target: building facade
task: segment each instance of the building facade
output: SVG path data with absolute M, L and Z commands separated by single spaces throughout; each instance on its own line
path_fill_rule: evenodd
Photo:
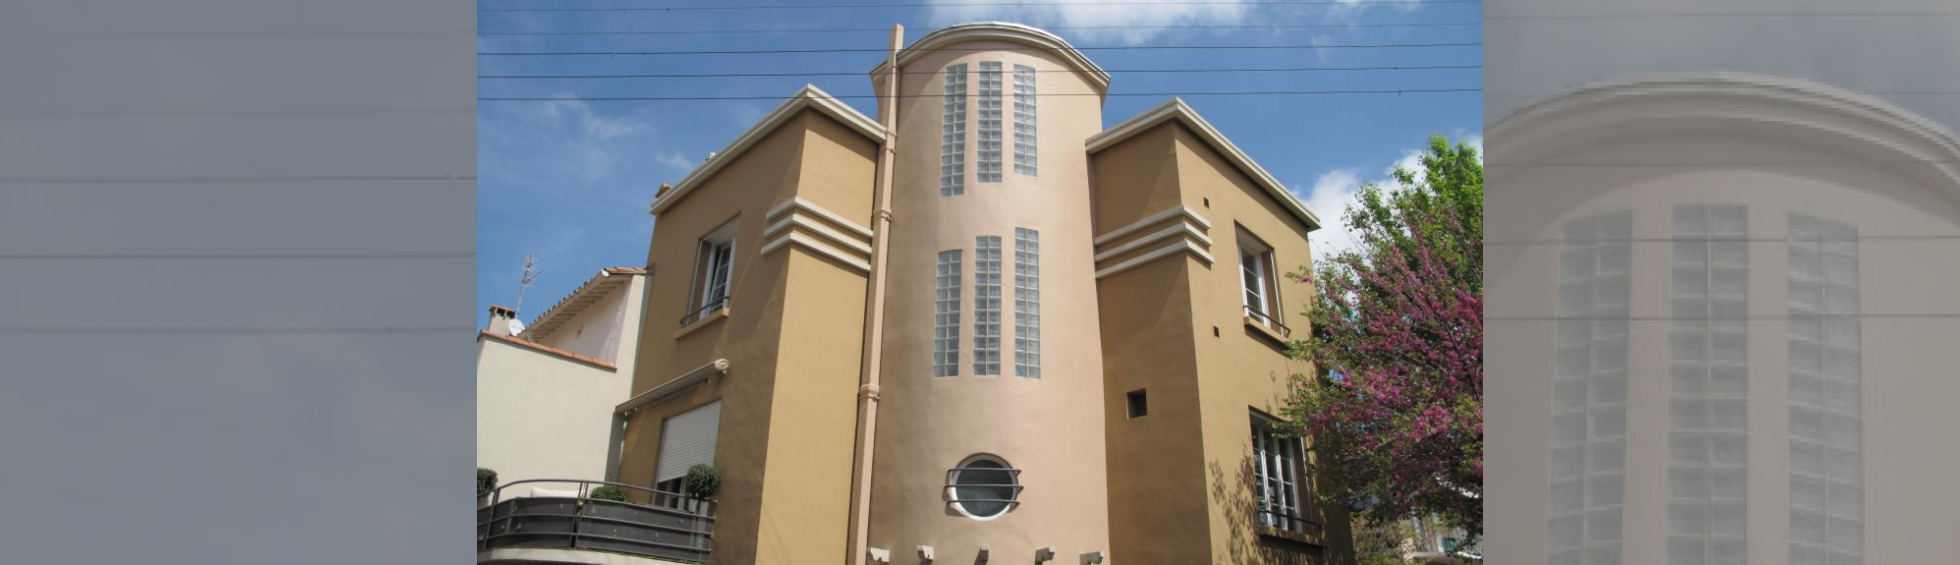
M 630 400 L 617 407 L 625 423 L 616 477 L 622 483 L 672 492 L 689 466 L 711 463 L 723 475 L 714 517 L 712 563 L 1339 563 L 1352 561 L 1345 513 L 1316 503 L 1303 442 L 1279 432 L 1274 417 L 1298 376 L 1314 369 L 1285 355 L 1284 340 L 1304 331 L 1310 287 L 1285 283 L 1282 274 L 1309 264 L 1307 236 L 1320 222 L 1279 183 L 1178 99 L 1105 129 L 1100 109 L 1110 76 L 1057 36 L 1025 26 L 989 23 L 947 27 L 894 50 L 870 75 L 880 97 L 875 120 L 808 86 L 655 200 L 648 294 Z
M 1825 85 L 1773 77 L 1711 73 L 1649 76 L 1591 86 L 1526 108 L 1491 127 L 1487 323 L 1502 326 L 1486 342 L 1490 434 L 1486 513 L 1523 526 L 1490 529 L 1485 552 L 1496 561 L 1537 565 L 1953 563 L 1954 551 L 1940 543 L 1960 502 L 1946 471 L 1960 461 L 1959 420 L 1947 406 L 1960 389 L 1950 377 L 1952 337 L 1960 334 L 1960 298 L 1950 284 L 1960 271 L 1960 146 L 1945 128 L 1882 101 Z
M 609 268 L 602 270 L 525 326 L 516 325 L 517 311 L 499 306 L 491 308 L 489 327 L 478 335 L 477 396 L 477 459 L 479 467 L 494 469 L 505 481 L 517 479 L 605 480 L 617 465 L 617 426 L 612 411 L 630 396 L 630 377 L 635 369 L 647 275 L 642 268 Z

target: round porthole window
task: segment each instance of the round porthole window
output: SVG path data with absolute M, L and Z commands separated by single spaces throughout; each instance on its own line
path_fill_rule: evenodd
M 1018 482 L 1019 470 L 1011 468 L 1005 461 L 990 455 L 977 455 L 969 458 L 948 473 L 948 490 L 952 507 L 964 515 L 977 519 L 991 519 L 1004 514 L 1018 504 L 1018 496 L 1022 489 Z

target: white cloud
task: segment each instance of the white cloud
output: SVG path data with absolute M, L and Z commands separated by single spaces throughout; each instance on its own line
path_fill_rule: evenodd
M 1352 248 L 1355 242 L 1347 233 L 1342 217 L 1349 203 L 1353 202 L 1364 182 L 1354 168 L 1345 168 L 1328 171 L 1319 176 L 1305 198 L 1304 204 L 1322 221 L 1323 227 L 1310 235 L 1310 246 L 1315 257 L 1323 257 Z M 1296 186 L 1295 193 L 1301 192 Z
M 698 162 L 689 159 L 677 152 L 660 153 L 655 156 L 655 160 L 659 163 L 663 165 L 682 172 L 690 172 L 696 168 Z
M 1106 29 L 1067 29 L 1069 37 L 1095 41 L 1113 41 L 1128 45 L 1140 44 L 1169 30 L 1162 26 L 1196 25 L 1231 25 L 1246 23 L 1256 2 L 1221 2 L 1201 4 L 1169 4 L 1145 7 L 1113 7 L 1097 0 L 1062 0 L 1035 6 L 1005 6 L 997 4 L 975 6 L 971 0 L 929 0 L 929 20 L 935 27 L 977 21 L 1009 20 L 1038 26 L 1110 28 Z
M 641 117 L 632 115 L 611 117 L 601 116 L 593 110 L 590 104 L 584 101 L 572 99 L 571 95 L 557 95 L 560 99 L 544 103 L 543 112 L 548 118 L 563 120 L 574 120 L 579 130 L 586 136 L 601 140 L 608 140 L 646 133 L 651 130 L 651 124 Z

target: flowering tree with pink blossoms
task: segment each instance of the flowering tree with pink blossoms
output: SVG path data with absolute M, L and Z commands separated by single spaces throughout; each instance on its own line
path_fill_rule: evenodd
M 1475 148 L 1434 135 L 1420 161 L 1420 170 L 1395 170 L 1396 187 L 1364 186 L 1342 218 L 1356 244 L 1352 249 L 1322 259 L 1312 273 L 1294 273 L 1298 282 L 1316 285 L 1309 338 L 1292 344 L 1293 355 L 1314 361 L 1323 374 L 1295 377 L 1300 381 L 1284 412 L 1289 421 L 1310 439 L 1316 468 L 1330 472 L 1320 491 L 1321 499 L 1365 510 L 1376 521 L 1429 514 L 1466 529 L 1471 539 L 1480 538 L 1482 509 L 1482 163 Z

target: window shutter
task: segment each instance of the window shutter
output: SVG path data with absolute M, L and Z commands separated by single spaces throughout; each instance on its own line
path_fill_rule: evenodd
M 721 407 L 719 401 L 667 419 L 662 426 L 655 483 L 684 477 L 692 466 L 700 464 L 712 464 L 714 460 Z

